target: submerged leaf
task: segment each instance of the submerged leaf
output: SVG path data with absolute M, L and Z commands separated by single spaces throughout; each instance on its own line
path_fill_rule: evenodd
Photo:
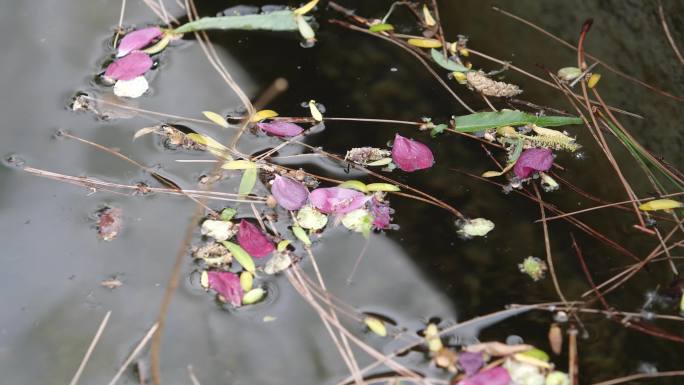
M 374 333 L 381 337 L 387 337 L 387 331 L 385 326 L 383 322 L 375 317 L 369 316 L 364 319 L 364 322 L 369 329 Z
M 118 208 L 105 207 L 97 212 L 98 221 L 97 222 L 97 231 L 100 238 L 106 241 L 114 240 L 120 233 L 122 226 L 122 216 L 123 212 L 122 209 Z
M 253 122 L 258 122 L 265 119 L 268 119 L 279 116 L 277 112 L 272 110 L 259 110 L 261 111 L 257 111 L 251 118 L 250 121 Z
M 116 80 L 130 80 L 142 75 L 152 67 L 153 62 L 149 55 L 140 51 L 134 51 L 126 56 L 118 59 L 109 64 L 104 74 L 105 77 Z
M 445 69 L 449 71 L 461 73 L 470 71 L 468 70 L 470 69 L 466 67 L 444 57 L 443 53 L 440 51 L 435 49 L 431 49 L 431 55 L 434 61 L 440 66 Z
M 291 258 L 288 254 L 284 253 L 276 253 L 264 266 L 264 272 L 271 275 L 282 271 L 286 269 L 290 266 L 292 262 Z
M 544 385 L 570 385 L 570 380 L 568 374 L 558 371 L 553 371 L 547 375 Z
M 235 235 L 236 231 L 232 222 L 221 220 L 214 220 L 208 219 L 203 222 L 201 226 L 201 234 L 209 237 L 213 238 L 218 241 L 224 241 L 231 238 Z
M 522 152 L 522 153 L 515 163 L 513 170 L 517 177 L 521 179 L 527 179 L 533 172 L 542 171 L 546 171 L 551 168 L 554 160 L 553 154 L 551 150 L 546 148 L 531 148 Z
M 553 353 L 557 355 L 560 355 L 562 351 L 563 341 L 563 337 L 561 329 L 559 325 L 553 322 L 549 329 L 548 336 L 549 344 Z
M 256 183 L 258 171 L 257 168 L 249 168 L 244 171 L 239 187 L 238 193 L 241 195 L 249 195 L 252 191 Z
M 234 259 L 247 271 L 254 274 L 256 268 L 253 260 L 251 256 L 239 245 L 229 241 L 224 241 L 220 243 L 222 243 L 231 253 Z
M 231 29 L 254 30 L 287 31 L 296 31 L 297 29 L 294 12 L 290 10 L 283 10 L 267 13 L 231 16 L 209 17 L 204 17 L 198 20 L 187 23 L 175 29 L 173 33 L 185 33 L 211 29 L 229 30 Z
M 298 210 L 306 203 L 309 197 L 309 191 L 303 184 L 293 179 L 276 175 L 272 185 L 271 192 L 279 205 L 287 210 Z
M 668 210 L 672 210 L 671 209 L 684 207 L 684 203 L 671 199 L 657 199 L 641 204 L 639 207 L 640 210 L 645 211 Z
M 438 40 L 437 39 L 419 38 L 410 38 L 412 39 L 408 39 L 407 43 L 410 45 L 421 48 L 438 48 L 442 47 L 442 43 Z
M 133 51 L 138 50 L 147 46 L 163 33 L 161 29 L 155 26 L 155 27 L 144 28 L 127 33 L 122 39 L 118 47 L 117 57 L 122 57 Z
M 342 224 L 348 229 L 358 232 L 362 233 L 365 237 L 369 236 L 372 226 L 374 218 L 367 209 L 357 209 L 345 214 L 342 218 Z
M 214 123 L 220 126 L 220 127 L 227 128 L 229 127 L 229 125 L 225 118 L 219 114 L 216 113 L 211 111 L 202 111 L 203 115 L 208 119 Z
M 302 133 L 304 129 L 298 125 L 290 122 L 280 121 L 274 121 L 269 123 L 261 122 L 257 123 L 258 127 L 265 132 L 276 136 L 283 137 L 293 137 L 298 135 Z
M 262 258 L 268 255 L 275 250 L 273 244 L 263 233 L 259 228 L 250 222 L 243 219 L 240 223 L 237 235 L 237 240 L 240 246 L 252 256 L 256 258 Z
M 243 291 L 240 285 L 240 280 L 235 273 L 223 271 L 209 271 L 207 274 L 207 279 L 208 287 L 216 291 L 234 306 L 241 306 L 242 302 Z
M 403 171 L 412 172 L 418 170 L 430 168 L 434 163 L 434 157 L 430 149 L 425 144 L 403 137 L 396 133 L 392 149 L 392 158 L 395 164 Z
M 455 129 L 460 132 L 477 132 L 492 128 L 496 128 L 506 126 L 516 126 L 528 124 L 535 124 L 541 126 L 560 126 L 574 124 L 582 124 L 582 120 L 576 117 L 560 116 L 538 116 L 517 110 L 503 110 L 496 112 L 483 112 L 455 117 Z
M 360 208 L 370 199 L 360 192 L 346 188 L 336 187 L 330 188 L 319 188 L 312 191 L 310 195 L 310 200 L 312 205 L 324 213 L 344 214 Z

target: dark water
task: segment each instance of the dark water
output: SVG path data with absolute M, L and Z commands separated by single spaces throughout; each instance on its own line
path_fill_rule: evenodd
M 112 318 L 79 383 L 105 384 L 154 321 L 177 248 L 194 206 L 190 201 L 168 196 L 127 197 L 85 189 L 27 175 L 13 168 L 0 168 L 0 231 L 3 247 L 0 275 L 0 384 L 48 384 L 69 382 L 105 311 L 112 310 Z M 374 236 L 352 286 L 345 283 L 364 239 L 341 228 L 330 230 L 314 249 L 330 291 L 360 309 L 389 315 L 409 331 L 421 330 L 428 318 L 439 317 L 447 324 L 501 309 L 508 304 L 556 301 L 550 279 L 535 284 L 517 271 L 517 265 L 526 255 L 545 256 L 537 204 L 450 170 L 457 167 L 478 174 L 492 167 L 480 146 L 468 139 L 446 135 L 429 142 L 438 160 L 431 172 L 392 175 L 448 202 L 472 217 L 487 217 L 498 226 L 487 238 L 464 241 L 455 236 L 454 216 L 426 204 L 392 198 L 400 231 Z M 135 130 L 155 123 L 143 117 L 102 121 L 66 110 L 68 98 L 77 90 L 92 92 L 91 80 L 106 55 L 106 45 L 118 18 L 120 2 L 104 1 L 0 1 L 0 50 L 3 54 L 0 155 L 19 154 L 30 166 L 73 175 L 86 175 L 120 183 L 153 182 L 147 175 L 116 158 L 73 141 L 53 139 L 55 129 L 66 129 L 79 136 L 117 149 L 146 165 L 162 167 L 163 173 L 184 187 L 192 187 L 208 165 L 174 163 L 174 159 L 203 156 L 164 151 L 151 136 L 131 142 Z M 381 41 L 325 23 L 331 12 L 319 16 L 319 43 L 312 49 L 301 49 L 296 35 L 234 32 L 212 34 L 222 60 L 252 98 L 278 75 L 287 78 L 291 87 L 269 106 L 284 115 L 306 115 L 299 103 L 313 98 L 325 105 L 328 115 L 416 120 L 425 115 L 440 121 L 464 112 L 411 57 Z M 294 292 L 284 277 L 270 280 L 268 302 L 232 314 L 220 309 L 195 283 L 185 279 L 174 299 L 164 336 L 162 368 L 166 384 L 188 384 L 186 365 L 192 365 L 202 384 L 333 384 L 348 373 L 316 314 Z M 535 21 L 561 37 L 574 41 L 582 21 L 593 16 L 595 23 L 587 44 L 590 52 L 636 76 L 681 95 L 683 76 L 660 28 L 653 3 L 636 1 L 568 2 L 515 1 L 498 4 Z M 543 76 L 538 64 L 552 69 L 575 64 L 575 53 L 490 10 L 488 1 L 444 1 L 440 4 L 447 35 L 468 34 L 472 47 Z M 199 118 L 202 110 L 231 113 L 240 103 L 210 67 L 197 44 L 188 41 L 166 52 L 152 82 L 152 96 L 137 99 L 142 108 Z M 588 338 L 580 340 L 580 365 L 582 384 L 653 368 L 660 371 L 680 369 L 681 346 L 624 329 L 602 317 L 584 317 Z M 681 168 L 684 163 L 684 136 L 679 126 L 680 105 L 602 70 L 601 93 L 610 104 L 642 114 L 646 119 L 620 118 L 649 149 Z M 630 261 L 563 222 L 550 225 L 552 248 L 565 295 L 573 299 L 588 288 L 570 244 L 569 232 L 576 234 L 596 280 L 604 280 Z M 624 191 L 589 136 L 577 126 L 571 130 L 585 146 L 583 161 L 562 154 L 558 161 L 568 168 L 564 178 L 608 201 L 624 200 Z M 428 142 L 428 136 L 392 125 L 330 122 L 324 132 L 307 138 L 307 142 L 341 154 L 354 145 L 384 145 L 398 132 Z M 655 240 L 631 230 L 634 218 L 617 210 L 579 217 L 640 256 L 655 247 Z M 511 333 L 545 349 L 550 313 L 530 313 L 464 336 L 503 340 Z M 646 293 L 670 282 L 666 265 L 656 265 L 609 298 L 615 308 L 640 312 Z M 96 237 L 92 213 L 107 204 L 124 210 L 125 228 L 119 238 L 107 244 Z M 567 108 L 558 93 L 511 72 L 508 79 L 522 86 L 529 101 Z M 567 211 L 594 205 L 566 188 L 544 197 Z M 146 25 L 156 18 L 141 2 L 129 2 L 124 19 L 126 25 Z M 649 193 L 649 185 L 624 151 L 612 144 L 638 192 Z M 289 164 L 341 178 L 354 177 L 328 161 L 313 160 Z M 667 1 L 674 38 L 684 42 L 684 9 L 678 1 Z M 343 2 L 365 16 L 381 17 L 390 1 Z M 277 140 L 249 135 L 240 143 L 243 152 L 255 152 L 277 145 Z M 209 16 L 235 2 L 200 3 L 201 12 Z M 100 281 L 117 275 L 125 285 L 113 291 L 100 287 Z M 232 134 L 206 126 L 193 127 L 224 141 Z M 387 341 L 366 334 L 366 342 L 388 353 Z M 422 363 L 425 359 L 417 353 L 402 358 L 407 365 Z M 237 182 L 234 177 L 216 187 L 234 192 Z M 496 65 L 473 58 L 474 65 L 493 70 Z M 138 383 L 130 370 L 119 383 Z M 473 98 L 465 98 L 480 110 L 487 108 Z M 189 262 L 183 266 L 186 278 L 194 268 Z M 554 359 L 566 371 L 565 356 Z M 262 323 L 263 316 L 278 317 L 274 322 Z M 361 334 L 361 325 L 349 325 Z M 253 215 L 242 207 L 240 215 Z

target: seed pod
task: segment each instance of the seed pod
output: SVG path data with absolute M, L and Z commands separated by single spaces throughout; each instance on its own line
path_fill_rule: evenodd
M 486 76 L 482 71 L 471 71 L 466 74 L 466 78 L 469 86 L 475 90 L 487 96 L 504 97 L 513 97 L 523 92 L 518 86 L 508 83 L 495 81 Z
M 553 353 L 557 355 L 561 354 L 562 350 L 563 340 L 562 332 L 560 326 L 554 322 L 550 327 L 548 335 L 549 344 Z
M 369 329 L 374 333 L 380 336 L 380 337 L 384 337 L 387 336 L 387 331 L 385 326 L 383 322 L 377 318 L 369 316 L 364 319 L 364 322 Z

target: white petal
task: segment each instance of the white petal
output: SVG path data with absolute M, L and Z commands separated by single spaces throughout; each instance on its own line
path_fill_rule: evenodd
M 141 96 L 148 90 L 149 86 L 148 82 L 144 76 L 139 76 L 135 78 L 130 80 L 118 80 L 114 86 L 113 91 L 116 96 L 122 97 L 137 98 Z

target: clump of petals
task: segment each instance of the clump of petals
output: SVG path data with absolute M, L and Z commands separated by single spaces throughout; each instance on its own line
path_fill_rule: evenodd
M 126 56 L 116 60 L 109 65 L 105 71 L 104 76 L 115 80 L 130 80 L 142 75 L 152 67 L 153 62 L 149 55 L 141 51 L 135 51 Z
M 252 256 L 256 258 L 262 258 L 268 255 L 275 250 L 273 243 L 268 240 L 261 230 L 251 223 L 243 219 L 240 223 L 237 238 L 239 245 Z
M 395 164 L 403 171 L 412 172 L 418 170 L 430 168 L 434 163 L 434 157 L 430 149 L 425 144 L 403 137 L 396 133 L 392 150 L 392 158 Z
M 291 137 L 296 136 L 302 133 L 304 129 L 298 125 L 293 123 L 282 121 L 275 121 L 270 123 L 262 122 L 256 124 L 263 131 L 276 136 L 283 137 Z
M 533 172 L 542 171 L 546 171 L 551 168 L 554 158 L 552 151 L 546 148 L 531 148 L 522 152 L 515 164 L 514 168 L 514 172 L 517 177 L 521 179 L 527 179 Z
M 483 371 L 473 376 L 460 381 L 457 385 L 508 385 L 511 381 L 511 377 L 506 369 L 500 366 L 487 370 Z
M 372 224 L 373 228 L 377 230 L 381 230 L 389 228 L 391 221 L 391 214 L 394 212 L 387 202 L 378 200 L 374 198 L 370 201 L 370 212 L 373 216 L 374 220 Z
M 310 195 L 311 204 L 320 211 L 327 214 L 344 214 L 360 208 L 370 199 L 362 193 L 358 191 L 350 189 L 338 187 L 331 188 L 319 188 L 312 191 Z
M 131 52 L 145 47 L 151 43 L 163 33 L 161 29 L 155 26 L 155 27 L 144 28 L 130 32 L 124 36 L 119 45 L 116 57 L 123 57 Z
M 209 287 L 217 292 L 234 306 L 241 306 L 242 302 L 243 290 L 240 284 L 240 279 L 235 273 L 222 271 L 209 271 L 207 274 Z
M 276 174 L 271 191 L 278 204 L 287 210 L 298 210 L 307 202 L 309 195 L 308 189 L 301 183 L 288 177 L 283 177 Z
M 458 354 L 458 364 L 465 373 L 467 377 L 472 376 L 480 370 L 480 368 L 484 366 L 484 355 L 480 352 L 469 352 L 465 351 Z

